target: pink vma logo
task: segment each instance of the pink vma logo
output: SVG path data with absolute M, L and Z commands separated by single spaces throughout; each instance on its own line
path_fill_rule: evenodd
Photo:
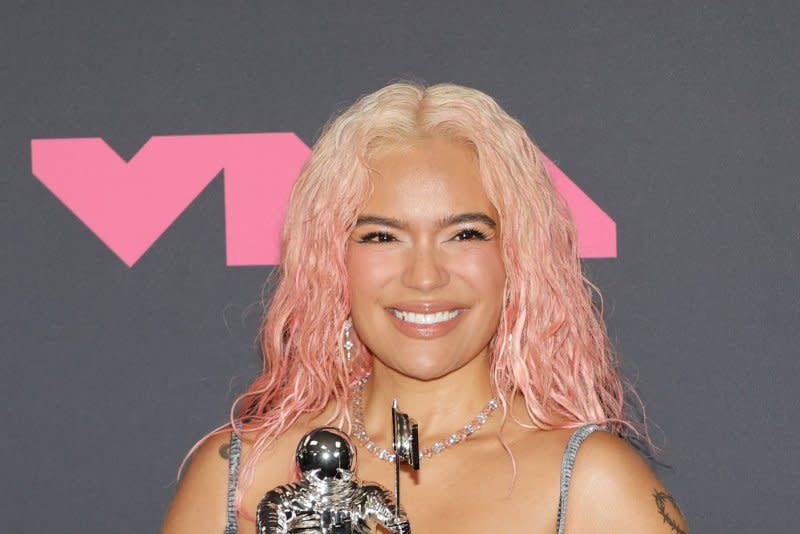
M 224 186 L 227 264 L 231 266 L 273 265 L 279 262 L 280 232 L 291 187 L 311 151 L 294 133 L 256 133 L 176 136 L 155 136 L 146 142 L 132 159 L 126 162 L 100 138 L 34 139 L 31 143 L 32 173 L 115 253 L 130 267 L 141 257 L 221 170 L 224 174 Z M 556 187 L 573 212 L 578 227 L 581 256 L 587 258 L 616 257 L 616 224 L 554 164 L 546 160 Z

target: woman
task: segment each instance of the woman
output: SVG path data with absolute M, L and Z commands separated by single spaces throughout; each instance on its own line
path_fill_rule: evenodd
M 420 472 L 402 472 L 403 504 L 414 532 L 595 533 L 682 533 L 688 531 L 671 496 L 636 452 L 618 435 L 634 426 L 624 415 L 622 382 L 608 346 L 606 332 L 578 259 L 575 229 L 546 172 L 541 155 L 521 126 L 484 93 L 448 83 L 430 87 L 398 82 L 363 98 L 326 127 L 293 190 L 285 226 L 279 280 L 261 332 L 265 371 L 237 401 L 231 414 L 238 434 L 230 439 L 231 424 L 220 428 L 195 446 L 197 452 L 181 481 L 163 527 L 164 534 L 238 532 L 253 532 L 256 507 L 265 492 L 288 481 L 297 440 L 314 427 L 334 425 L 349 433 L 358 444 L 358 478 L 392 487 L 394 469 L 385 452 L 392 440 L 389 407 L 393 399 L 420 424 L 420 439 L 425 455 Z M 228 467 L 235 473 L 241 436 L 241 470 L 226 511 Z M 593 432 L 587 423 L 597 423 L 607 431 Z

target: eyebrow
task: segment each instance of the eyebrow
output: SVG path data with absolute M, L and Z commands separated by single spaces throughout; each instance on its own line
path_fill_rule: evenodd
M 439 227 L 445 227 L 453 225 L 474 222 L 480 222 L 494 229 L 497 225 L 494 219 L 482 212 L 470 212 L 444 217 L 438 221 Z M 405 230 L 408 228 L 408 224 L 400 219 L 367 214 L 358 217 L 356 223 L 356 227 L 363 225 L 371 224 Z

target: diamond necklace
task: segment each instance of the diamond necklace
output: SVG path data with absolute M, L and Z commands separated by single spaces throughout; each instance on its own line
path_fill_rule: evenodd
M 380 459 L 391 463 L 395 463 L 395 454 L 387 449 L 379 447 L 370 437 L 365 430 L 363 419 L 364 402 L 363 397 L 363 389 L 369 377 L 368 373 L 353 386 L 353 403 L 352 426 L 353 435 L 362 445 L 366 449 Z M 428 460 L 441 453 L 445 450 L 460 443 L 479 430 L 487 422 L 489 417 L 497 410 L 499 403 L 496 398 L 492 398 L 475 418 L 460 429 L 445 439 L 434 443 L 429 447 L 420 447 L 420 459 Z

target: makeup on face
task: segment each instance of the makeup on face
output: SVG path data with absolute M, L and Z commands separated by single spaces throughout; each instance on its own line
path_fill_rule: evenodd
M 474 154 L 464 144 L 443 139 L 433 138 L 397 151 L 385 150 L 370 163 L 374 171 L 372 192 L 361 212 L 349 241 L 346 260 L 350 284 L 351 315 L 357 337 L 381 363 L 406 375 L 427 378 L 442 375 L 459 368 L 479 355 L 486 354 L 500 318 L 505 279 L 500 242 L 499 217 L 484 191 Z

